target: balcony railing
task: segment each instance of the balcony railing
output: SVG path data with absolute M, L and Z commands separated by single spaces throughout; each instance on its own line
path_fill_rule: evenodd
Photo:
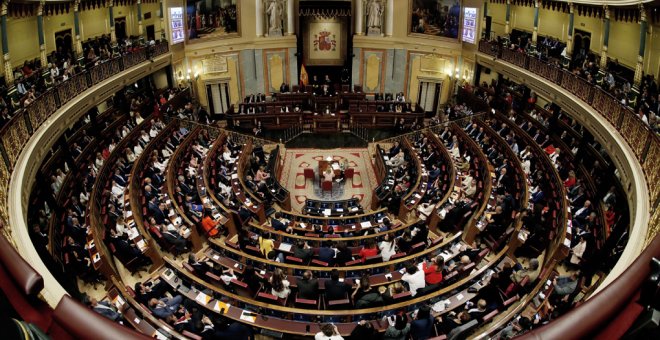
M 130 53 L 108 60 L 77 74 L 46 91 L 33 102 L 26 107 L 17 111 L 12 118 L 0 131 L 0 141 L 2 145 L 0 152 L 4 160 L 5 169 L 0 164 L 0 179 L 4 180 L 8 174 L 7 170 L 12 168 L 22 148 L 34 131 L 52 114 L 59 108 L 90 87 L 122 71 L 154 57 L 168 52 L 168 43 L 161 43 L 154 46 L 136 48 Z
M 660 172 L 658 168 L 660 164 L 660 139 L 650 127 L 639 118 L 632 109 L 623 104 L 613 96 L 598 86 L 591 84 L 584 79 L 569 72 L 555 65 L 518 51 L 505 48 L 494 42 L 482 40 L 479 45 L 479 51 L 523 68 L 543 77 L 560 86 L 590 105 L 612 124 L 620 133 L 634 152 L 635 156 L 641 165 L 645 173 L 649 187 L 651 205 L 655 206 L 659 203 L 660 195 Z

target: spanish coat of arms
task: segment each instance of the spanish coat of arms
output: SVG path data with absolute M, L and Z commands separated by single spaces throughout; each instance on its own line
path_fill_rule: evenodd
M 335 35 L 331 33 L 326 30 L 324 30 L 314 35 L 314 51 L 336 51 L 336 44 Z

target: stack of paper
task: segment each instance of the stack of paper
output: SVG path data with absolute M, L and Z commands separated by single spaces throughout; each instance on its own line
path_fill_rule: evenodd
M 204 305 L 206 305 L 211 299 L 211 297 L 201 292 L 196 296 L 195 300 L 199 302 Z

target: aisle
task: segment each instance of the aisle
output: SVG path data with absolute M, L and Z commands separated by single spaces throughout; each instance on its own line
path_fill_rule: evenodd
M 376 185 L 376 179 L 370 156 L 366 148 L 347 148 L 343 149 L 320 150 L 316 149 L 286 149 L 283 169 L 280 181 L 290 192 L 293 211 L 300 212 L 307 198 L 326 200 L 339 200 L 353 198 L 359 198 L 364 209 L 368 211 L 371 203 L 371 193 Z M 346 158 L 350 166 L 355 169 L 354 179 L 334 184 L 332 196 L 329 192 L 322 193 L 319 186 L 318 177 L 318 161 L 329 157 L 341 162 Z M 305 168 L 313 169 L 315 176 L 314 182 L 310 179 L 305 180 L 304 173 Z

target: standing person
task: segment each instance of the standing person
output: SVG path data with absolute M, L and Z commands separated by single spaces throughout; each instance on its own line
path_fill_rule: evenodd
M 432 332 L 433 326 L 433 319 L 431 315 L 430 308 L 428 305 L 423 305 L 418 311 L 414 321 L 412 321 L 410 329 L 410 334 L 413 340 L 422 340 L 430 338 Z

